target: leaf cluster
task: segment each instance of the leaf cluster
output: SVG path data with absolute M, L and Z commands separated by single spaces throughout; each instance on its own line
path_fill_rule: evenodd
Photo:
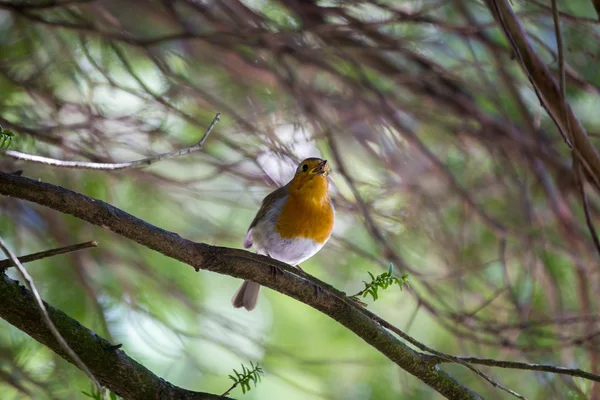
M 251 361 L 250 363 L 250 368 L 248 368 L 242 364 L 242 371 L 240 372 L 234 369 L 233 371 L 235 375 L 229 375 L 229 378 L 234 381 L 234 385 L 231 387 L 227 393 L 229 392 L 237 386 L 240 385 L 243 393 L 244 394 L 251 389 L 250 383 L 253 382 L 256 388 L 257 383 L 261 381 L 261 376 L 263 372 L 262 368 L 258 364 L 254 365 Z
M 372 282 L 367 282 L 363 281 L 365 288 L 360 293 L 354 296 L 360 295 L 364 298 L 370 294 L 375 302 L 379 296 L 379 290 L 385 290 L 396 283 L 402 291 L 404 285 L 409 285 L 409 274 L 404 274 L 399 278 L 393 275 L 393 264 L 390 264 L 388 271 L 381 274 L 375 277 L 371 272 L 368 272 Z

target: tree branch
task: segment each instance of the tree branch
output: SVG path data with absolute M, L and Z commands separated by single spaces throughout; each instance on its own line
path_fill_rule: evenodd
M 279 261 L 243 250 L 220 247 L 189 241 L 172 232 L 161 229 L 99 200 L 93 199 L 57 186 L 9 174 L 0 173 L 0 194 L 28 200 L 74 216 L 119 234 L 167 256 L 183 262 L 198 270 L 203 269 L 244 279 L 248 279 L 287 295 L 316 309 L 342 324 L 403 369 L 418 378 L 449 399 L 482 399 L 479 395 L 455 380 L 436 366 L 426 362 L 422 354 L 414 351 L 395 337 L 343 293 L 323 282 Z M 280 271 L 273 275 L 273 269 Z
M 193 153 L 202 149 L 205 141 L 220 118 L 220 113 L 217 113 L 210 125 L 201 138 L 196 144 L 179 150 L 155 155 L 138 160 L 128 162 L 114 163 L 103 163 L 79 161 L 66 161 L 40 156 L 28 154 L 12 150 L 5 150 L 0 152 L 15 159 L 43 164 L 56 167 L 81 169 L 104 170 L 120 170 L 134 168 L 145 167 L 159 161 Z
M 127 400 L 167 399 L 172 400 L 205 400 L 228 399 L 222 396 L 199 392 L 194 392 L 177 387 L 165 381 L 131 358 L 127 354 L 59 310 L 44 302 L 47 312 L 57 328 L 68 343 L 103 386 Z M 42 344 L 48 347 L 69 362 L 74 363 L 64 349 L 56 340 L 42 320 L 39 310 L 31 292 L 3 274 L 0 278 L 0 316 L 4 319 Z
M 596 382 L 600 382 L 600 376 L 580 369 L 568 368 L 545 364 L 540 364 L 520 362 L 489 359 L 474 357 L 456 357 L 456 359 L 472 364 L 484 365 L 493 367 L 514 369 L 535 371 L 552 373 L 584 378 Z M 430 356 L 431 360 L 437 364 L 450 363 L 455 362 L 455 360 L 434 356 Z
M 95 240 L 83 243 L 77 244 L 49 250 L 35 253 L 20 257 L 18 257 L 19 261 L 24 264 L 25 263 L 34 261 L 58 255 L 98 246 L 98 244 Z M 14 263 L 11 259 L 0 260 L 0 269 L 6 269 L 16 265 Z
M 58 344 L 62 353 L 66 354 L 69 359 L 88 376 L 98 391 L 101 391 L 102 387 L 94 375 L 84 362 L 80 358 L 76 351 L 73 350 L 68 342 L 63 336 L 50 317 L 43 301 L 34 283 L 33 279 L 18 259 L 7 246 L 1 236 L 0 238 L 0 248 L 9 258 L 14 264 L 25 281 L 28 288 L 33 294 L 37 308 L 42 317 L 43 323 L 49 331 L 52 337 Z

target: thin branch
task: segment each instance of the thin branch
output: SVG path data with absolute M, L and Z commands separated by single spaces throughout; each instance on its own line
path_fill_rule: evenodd
M 32 278 L 18 259 L 7 246 L 1 236 L 0 238 L 0 249 L 4 252 L 6 256 L 10 258 L 23 277 L 29 289 L 34 295 L 36 302 L 45 324 L 56 340 L 72 360 L 76 366 L 86 373 L 98 391 L 102 391 L 102 387 L 98 381 L 92 373 L 66 341 L 50 318 L 46 309 L 44 303 L 39 294 Z
M 560 26 L 560 21 L 558 13 L 558 9 L 557 0 L 552 0 L 552 10 L 555 33 L 556 39 L 558 58 L 559 83 L 560 87 L 561 95 L 563 99 L 563 102 L 566 101 L 566 91 L 565 74 L 564 51 L 562 41 L 562 36 Z
M 12 150 L 7 150 L 0 153 L 14 158 L 20 160 L 39 163 L 46 165 L 57 167 L 82 169 L 103 170 L 120 170 L 134 168 L 145 167 L 162 160 L 169 159 L 196 152 L 202 149 L 205 141 L 217 123 L 220 119 L 220 113 L 217 113 L 205 133 L 197 143 L 191 146 L 175 151 L 159 154 L 135 161 L 118 163 L 102 163 L 78 161 L 66 161 L 40 156 L 28 154 Z
M 573 143 L 573 140 L 571 130 L 571 124 L 567 114 L 566 80 L 565 73 L 565 63 L 564 50 L 559 17 L 557 0 L 552 0 L 552 11 L 556 40 L 558 59 L 559 88 L 562 101 L 561 105 L 563 118 L 567 121 L 567 125 L 566 134 L 570 143 Z M 573 158 L 577 157 L 575 151 L 573 154 Z
M 97 0 L 64 0 L 62 1 L 50 0 L 46 2 L 41 4 L 30 4 L 26 3 L 13 5 L 13 7 L 24 10 L 24 9 L 31 10 L 44 10 L 53 8 L 57 8 L 71 6 L 75 6 L 84 5 L 93 2 Z M 2 1 L 0 4 L 5 4 Z
M 22 264 L 58 255 L 98 246 L 98 244 L 95 240 L 83 243 L 77 244 L 49 250 L 35 253 L 24 256 L 18 258 L 21 263 Z M 0 260 L 0 269 L 6 269 L 16 265 L 14 263 L 11 259 Z
M 592 0 L 592 3 L 597 14 L 598 19 L 600 22 L 600 0 Z
M 435 350 L 424 344 L 418 341 L 398 328 L 368 311 L 364 312 L 371 314 L 371 318 L 389 330 L 408 342 L 412 344 L 419 349 L 434 355 L 439 358 L 462 365 L 469 369 L 492 385 L 522 400 L 526 400 L 522 395 L 504 386 L 467 362 L 462 360 L 458 357 Z M 424 358 L 428 359 L 429 355 L 423 355 Z
M 600 256 L 600 240 L 596 229 L 593 222 L 589 207 L 589 203 L 585 189 L 585 184 L 583 178 L 582 169 L 580 163 L 574 158 L 574 164 L 573 166 L 575 170 L 575 178 L 579 191 L 582 201 L 586 222 L 589 231 L 592 237 L 594 245 Z
M 526 363 L 522 362 L 498 360 L 473 357 L 462 357 L 460 356 L 455 358 L 472 364 L 484 365 L 494 367 L 536 371 L 565 375 L 582 378 L 597 382 L 600 382 L 600 375 L 595 374 L 579 369 L 566 368 L 552 365 L 544 364 Z M 431 359 L 437 364 L 452 362 L 455 362 L 452 360 L 434 357 Z

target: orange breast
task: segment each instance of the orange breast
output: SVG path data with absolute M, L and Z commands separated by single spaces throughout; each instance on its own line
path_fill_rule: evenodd
M 277 231 L 282 238 L 307 238 L 312 239 L 320 243 L 324 243 L 328 238 L 332 232 L 334 220 L 334 211 L 328 197 L 323 198 L 322 201 L 314 201 L 305 197 L 291 194 L 287 199 L 283 208 L 276 226 Z

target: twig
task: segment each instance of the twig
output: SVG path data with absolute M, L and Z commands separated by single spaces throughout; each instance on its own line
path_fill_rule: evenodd
M 455 358 L 469 363 L 490 366 L 494 367 L 536 371 L 567 375 L 584 378 L 593 381 L 600 382 L 600 375 L 587 372 L 580 369 L 575 369 L 567 368 L 545 364 L 526 363 L 522 362 L 508 361 L 471 357 L 462 357 L 460 356 Z M 435 363 L 442 363 L 453 362 L 447 359 L 440 359 Z
M 58 255 L 98 246 L 98 243 L 95 241 L 91 241 L 87 242 L 63 247 L 35 253 L 20 257 L 18 257 L 21 264 L 38 260 Z M 16 265 L 14 263 L 11 259 L 0 260 L 0 269 L 6 269 Z
M 77 354 L 70 347 L 56 327 L 50 318 L 44 304 L 32 278 L 18 259 L 6 245 L 1 236 L 0 238 L 0 249 L 4 252 L 6 256 L 10 258 L 23 277 L 29 290 L 33 293 L 45 323 L 57 341 L 73 361 L 90 379 L 98 391 L 103 391 L 102 387 L 88 368 L 81 360 Z
M 576 158 L 573 158 L 573 166 L 575 170 L 575 177 L 576 181 L 582 200 L 586 223 L 590 232 L 596 249 L 600 256 L 600 240 L 597 232 L 594 225 L 589 208 L 589 204 L 587 196 L 585 190 L 583 176 L 582 172 L 582 168 L 579 162 Z
M 79 161 L 65 161 L 41 156 L 33 155 L 11 150 L 7 150 L 0 153 L 20 160 L 39 163 L 51 166 L 65 168 L 89 169 L 96 170 L 119 170 L 143 167 L 150 165 L 159 161 L 172 158 L 196 152 L 202 149 L 205 141 L 219 120 L 221 114 L 217 113 L 202 137 L 197 143 L 191 146 L 175 151 L 159 154 L 142 159 L 129 162 L 115 163 L 102 163 Z
M 261 367 L 257 364 L 255 365 L 250 361 L 251 369 L 247 368 L 245 365 L 241 365 L 242 369 L 241 373 L 234 369 L 233 371 L 235 375 L 229 375 L 229 378 L 234 381 L 234 384 L 224 392 L 221 396 L 226 396 L 234 389 L 239 385 L 242 389 L 243 394 L 251 390 L 250 382 L 253 382 L 255 387 L 259 381 L 260 382 L 263 371 Z
M 412 344 L 421 350 L 427 352 L 448 362 L 453 362 L 464 366 L 472 371 L 487 381 L 493 386 L 498 388 L 522 400 L 526 400 L 526 398 L 514 391 L 506 387 L 494 380 L 486 374 L 481 371 L 459 357 L 437 351 L 420 342 L 385 320 L 382 319 L 376 315 L 362 308 L 364 314 L 370 315 L 371 319 L 377 322 L 390 331 L 394 333 L 406 341 Z M 427 360 L 430 356 L 422 354 L 421 357 Z M 438 362 L 434 362 L 436 365 Z
M 92 2 L 96 0 L 66 0 L 60 1 L 52 0 L 42 4 L 18 4 L 13 7 L 23 10 L 45 10 L 53 8 L 58 8 L 62 7 L 84 5 Z
M 565 66 L 564 51 L 559 17 L 557 0 L 552 0 L 552 11 L 556 40 L 558 59 L 558 66 L 560 97 L 561 95 L 562 101 L 561 106 L 563 117 L 567 122 L 566 134 L 570 143 L 573 143 L 570 121 L 567 114 L 566 82 L 565 71 Z M 577 155 L 574 153 L 573 158 Z
M 372 280 L 368 283 L 363 281 L 365 288 L 357 293 L 348 297 L 362 305 L 366 305 L 358 299 L 360 296 L 365 297 L 370 294 L 375 302 L 378 298 L 378 293 L 379 289 L 385 290 L 396 282 L 402 291 L 404 284 L 409 285 L 408 274 L 404 274 L 400 278 L 393 276 L 393 264 L 390 264 L 388 271 L 381 274 L 376 277 L 370 272 L 367 272 Z
M 600 19 L 600 0 L 592 0 L 592 3 L 596 12 L 599 21 Z
M 555 33 L 556 39 L 558 58 L 558 62 L 559 80 L 560 90 L 563 98 L 563 102 L 566 101 L 566 87 L 565 76 L 564 55 L 564 51 L 562 42 L 562 38 L 560 26 L 560 22 L 558 13 L 558 9 L 557 0 L 552 0 L 552 10 Z M 566 118 L 566 110 L 563 109 L 563 114 Z

